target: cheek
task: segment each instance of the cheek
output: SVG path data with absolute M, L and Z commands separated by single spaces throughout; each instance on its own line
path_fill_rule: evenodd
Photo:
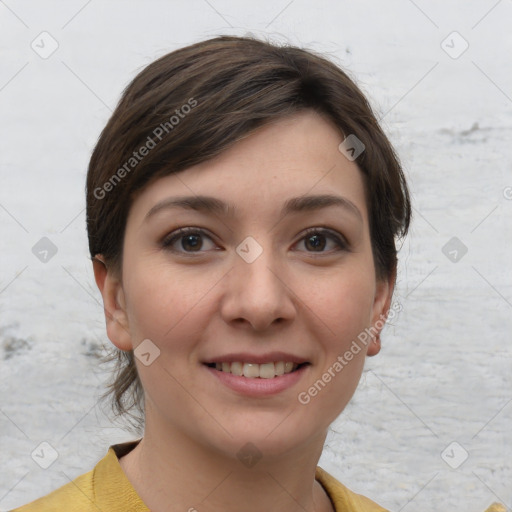
M 329 329 L 331 335 L 327 339 L 332 348 L 342 349 L 345 344 L 370 325 L 375 294 L 375 281 L 372 274 L 367 268 L 361 271 L 345 272 L 340 272 L 339 276 L 332 275 L 321 285 L 317 283 L 318 293 L 310 299 L 311 308 Z
M 142 339 L 149 338 L 159 346 L 172 345 L 177 350 L 186 346 L 186 339 L 194 339 L 194 332 L 201 332 L 200 318 L 204 316 L 204 309 L 207 304 L 207 296 L 208 292 L 215 282 L 211 274 L 196 271 L 186 271 L 174 268 L 170 269 L 168 265 L 164 264 L 146 265 L 142 263 L 130 266 L 130 275 L 125 281 L 125 286 L 130 329 L 136 345 Z
M 358 385 L 364 367 L 367 345 L 372 341 L 364 332 L 370 325 L 375 286 L 372 273 L 353 272 L 342 275 L 337 279 L 332 279 L 321 288 L 323 293 L 319 293 L 317 297 L 312 297 L 309 304 L 325 328 L 321 337 L 316 332 L 316 338 L 319 342 L 319 357 L 317 367 L 308 382 L 302 389 L 298 399 L 305 407 L 304 411 L 318 411 L 326 427 L 341 413 L 352 397 Z
M 125 282 L 130 333 L 135 347 L 145 339 L 151 340 L 160 351 L 155 363 L 147 366 L 136 361 L 138 373 L 141 379 L 147 398 L 161 405 L 171 415 L 176 411 L 186 410 L 190 397 L 180 383 L 185 382 L 187 378 L 187 360 L 191 360 L 195 353 L 194 349 L 201 339 L 206 317 L 204 310 L 205 291 L 212 287 L 206 286 L 204 275 L 195 278 L 174 268 L 172 272 L 168 267 L 160 264 L 150 265 L 141 264 L 130 266 L 130 276 Z
M 143 337 L 152 339 L 156 342 L 161 339 L 164 332 L 172 328 L 186 306 L 183 296 L 178 293 L 177 285 L 172 286 L 157 267 L 140 265 L 126 265 L 130 270 L 125 280 L 125 287 L 127 299 L 127 312 L 129 321 L 130 331 L 135 338 Z

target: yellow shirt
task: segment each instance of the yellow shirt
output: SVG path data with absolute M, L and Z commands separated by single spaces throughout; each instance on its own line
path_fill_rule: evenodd
M 46 496 L 36 500 L 31 503 L 11 511 L 12 512 L 99 512 L 150 512 L 134 489 L 123 471 L 119 462 L 119 458 L 128 453 L 138 444 L 138 440 L 110 446 L 108 452 L 104 458 L 99 461 L 93 470 L 78 477 L 74 480 Z M 334 508 L 337 512 L 388 512 L 367 498 L 352 492 L 321 468 L 317 466 L 316 473 L 316 479 L 323 487 L 332 501 Z

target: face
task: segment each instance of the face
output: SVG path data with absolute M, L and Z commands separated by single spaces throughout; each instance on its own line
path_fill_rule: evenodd
M 104 299 L 115 320 L 106 322 L 110 339 L 119 348 L 145 354 L 135 361 L 146 395 L 146 423 L 163 431 L 184 433 L 199 444 L 232 456 L 249 441 L 269 456 L 304 447 L 316 439 L 323 439 L 328 426 L 347 405 L 359 381 L 366 355 L 376 355 L 380 345 L 361 335 L 387 312 L 391 295 L 391 282 L 376 280 L 363 182 L 360 170 L 337 149 L 343 137 L 318 113 L 307 111 L 265 126 L 214 159 L 151 183 L 135 200 L 128 216 L 123 252 L 122 278 L 108 274 L 100 284 Z

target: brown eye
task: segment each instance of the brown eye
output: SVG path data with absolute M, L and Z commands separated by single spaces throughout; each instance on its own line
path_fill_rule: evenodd
M 205 244 L 205 239 L 209 240 L 214 245 L 211 239 L 203 230 L 196 228 L 180 228 L 180 229 L 168 235 L 162 242 L 162 247 L 173 252 L 184 254 L 191 253 L 201 253 Z
M 319 250 L 323 250 L 323 247 L 324 249 L 326 245 L 325 238 L 327 238 L 323 235 L 315 234 L 309 236 L 305 238 L 305 243 L 307 248 L 312 247 L 314 251 Z
M 329 240 L 334 243 L 334 250 L 348 250 L 348 244 L 344 239 L 334 232 L 324 229 L 313 228 L 307 231 L 307 235 L 300 240 L 303 241 L 308 252 L 318 252 L 316 253 L 330 252 L 328 247 L 326 252 L 324 250 L 328 244 Z
M 201 239 L 201 235 L 195 234 L 189 234 L 191 235 L 186 235 L 182 237 L 181 238 L 181 248 L 185 249 L 186 250 L 189 248 L 194 251 L 198 250 L 202 247 L 203 243 Z

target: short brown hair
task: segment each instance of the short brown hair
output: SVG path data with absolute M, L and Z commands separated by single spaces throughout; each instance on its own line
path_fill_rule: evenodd
M 377 279 L 394 276 L 397 262 L 396 238 L 406 236 L 411 216 L 410 198 L 402 168 L 391 144 L 383 132 L 365 96 L 343 70 L 322 56 L 310 51 L 291 46 L 280 46 L 250 37 L 221 36 L 191 45 L 166 54 L 143 69 L 126 88 L 113 114 L 103 130 L 91 157 L 87 178 L 87 224 L 90 256 L 103 255 L 108 267 L 121 273 L 123 240 L 128 212 L 136 194 L 152 181 L 208 160 L 224 151 L 266 123 L 309 109 L 317 111 L 334 123 L 343 138 L 353 134 L 366 148 L 356 159 L 364 179 L 371 239 Z M 116 351 L 117 371 L 107 395 L 112 394 L 114 411 L 120 416 L 133 409 L 142 414 L 143 391 L 137 373 L 132 352 Z

